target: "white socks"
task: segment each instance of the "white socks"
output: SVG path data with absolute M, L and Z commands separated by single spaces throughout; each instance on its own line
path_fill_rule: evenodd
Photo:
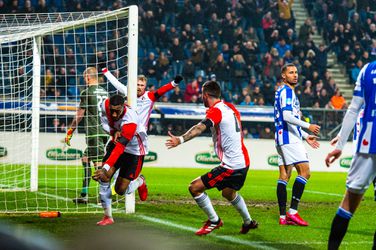
M 240 214 L 243 219 L 245 225 L 246 225 L 250 224 L 252 220 L 246 205 L 244 200 L 241 195 L 237 193 L 235 198 L 231 202 L 231 203 L 236 209 Z
M 293 215 L 297 213 L 298 211 L 294 209 L 290 208 L 288 211 L 288 213 Z
M 136 191 L 138 188 L 139 187 L 144 183 L 144 179 L 139 176 L 138 178 L 130 182 L 128 187 L 127 188 L 125 192 L 125 194 L 130 194 Z
M 100 182 L 99 192 L 102 206 L 104 210 L 104 214 L 109 217 L 112 218 L 112 210 L 111 203 L 112 203 L 110 183 L 108 182 L 104 182 L 100 181 L 99 184 Z
M 216 222 L 220 219 L 215 211 L 210 199 L 206 193 L 205 192 L 199 195 L 200 196 L 194 197 L 194 198 L 199 207 L 206 213 L 208 217 L 211 222 Z

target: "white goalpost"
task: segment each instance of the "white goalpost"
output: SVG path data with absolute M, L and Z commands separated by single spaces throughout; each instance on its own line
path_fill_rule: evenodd
M 131 6 L 114 11 L 102 12 L 52 13 L 40 14 L 0 14 L 0 186 L 0 213 L 35 212 L 53 210 L 72 212 L 103 212 L 98 202 L 98 184 L 92 180 L 88 189 L 89 200 L 88 204 L 76 204 L 71 201 L 81 193 L 83 177 L 83 168 L 81 161 L 86 145 L 84 124 L 80 124 L 73 136 L 70 148 L 63 143 L 66 130 L 74 116 L 80 102 L 80 92 L 86 88 L 82 74 L 87 67 L 96 67 L 100 73 L 102 68 L 106 67 L 123 83 L 128 83 L 128 104 L 136 108 L 138 52 L 138 6 Z M 114 211 L 135 212 L 135 198 L 133 194 L 125 197 L 118 197 L 119 202 L 114 202 Z M 110 94 L 116 91 L 99 72 L 99 84 Z

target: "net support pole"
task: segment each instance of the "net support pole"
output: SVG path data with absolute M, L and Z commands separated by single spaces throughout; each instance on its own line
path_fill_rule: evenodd
M 128 104 L 135 110 L 137 106 L 137 84 L 138 52 L 138 7 L 134 5 L 129 7 L 128 26 L 128 77 L 127 81 L 128 93 Z M 126 213 L 135 213 L 135 193 L 131 193 L 133 194 L 126 195 L 125 201 Z
M 31 136 L 32 134 L 31 143 L 31 168 L 30 185 L 30 189 L 33 193 L 38 190 L 38 167 L 39 145 L 40 109 L 40 94 L 41 72 L 41 37 L 33 37 L 33 70 L 32 93 L 32 121 Z

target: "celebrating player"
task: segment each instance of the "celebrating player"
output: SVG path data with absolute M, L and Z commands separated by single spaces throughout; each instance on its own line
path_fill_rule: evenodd
M 84 170 L 84 176 L 81 194 L 81 197 L 73 199 L 73 202 L 78 203 L 88 203 L 88 189 L 91 177 L 91 169 L 90 162 L 93 162 L 95 169 L 97 169 L 102 166 L 102 160 L 104 153 L 104 148 L 108 138 L 108 136 L 101 126 L 100 116 L 102 111 L 98 108 L 107 97 L 107 91 L 98 85 L 98 73 L 95 67 L 88 67 L 83 74 L 84 80 L 88 87 L 81 92 L 79 108 L 66 134 L 65 142 L 69 147 L 73 133 L 82 119 L 85 118 L 85 130 L 87 147 L 82 158 L 82 163 Z
M 96 224 L 103 226 L 115 223 L 112 217 L 111 200 L 111 194 L 110 181 L 116 170 L 120 168 L 119 175 L 116 180 L 115 188 L 116 193 L 120 195 L 129 194 L 133 192 L 137 189 L 141 197 L 146 197 L 147 190 L 143 175 L 139 175 L 141 171 L 144 159 L 144 155 L 147 154 L 146 133 L 143 126 L 139 126 L 139 118 L 134 110 L 126 106 L 124 97 L 119 95 L 115 95 L 110 98 L 105 100 L 102 105 L 102 126 L 113 138 L 114 143 L 112 148 L 106 153 L 103 168 L 96 171 L 93 178 L 100 181 L 100 193 L 102 206 L 104 209 L 104 218 Z
M 147 82 L 147 78 L 143 75 L 139 75 L 137 83 L 137 106 L 136 111 L 140 119 L 140 123 L 145 129 L 147 131 L 149 119 L 150 119 L 151 112 L 155 102 L 162 96 L 177 86 L 184 79 L 179 75 L 175 76 L 174 80 L 167 84 L 166 84 L 155 91 L 146 91 Z M 126 96 L 127 96 L 127 87 L 119 82 L 106 68 L 102 70 L 105 75 L 109 80 L 114 87 Z
M 235 207 L 242 217 L 244 222 L 239 233 L 245 234 L 251 229 L 258 228 L 258 223 L 251 218 L 243 198 L 237 191 L 241 189 L 246 178 L 249 165 L 249 159 L 248 152 L 243 142 L 240 118 L 240 114 L 232 104 L 226 103 L 220 100 L 220 95 L 221 91 L 219 85 L 214 81 L 206 81 L 202 88 L 204 106 L 209 108 L 204 120 L 189 129 L 184 135 L 177 137 L 169 132 L 170 139 L 166 140 L 166 146 L 170 149 L 190 140 L 199 135 L 208 128 L 211 128 L 216 154 L 221 159 L 221 164 L 207 173 L 199 177 L 192 181 L 189 187 L 189 191 L 200 208 L 205 212 L 208 217 L 207 222 L 196 233 L 196 235 L 205 235 L 222 226 L 223 222 L 218 216 L 214 209 L 209 197 L 204 191 L 215 187 L 222 192 L 222 196 L 226 198 Z
M 361 108 L 364 104 L 364 113 L 359 135 L 357 139 L 356 150 L 353 157 L 346 181 L 347 190 L 343 199 L 332 222 L 328 245 L 328 249 L 338 249 L 347 230 L 349 222 L 361 201 L 365 192 L 376 175 L 376 150 L 375 141 L 371 141 L 376 131 L 374 124 L 376 122 L 375 117 L 376 104 L 375 103 L 376 90 L 375 86 L 376 80 L 376 60 L 362 67 L 357 79 L 352 100 L 344 118 L 335 149 L 327 155 L 325 160 L 327 167 L 341 156 L 343 148 L 353 127 Z M 374 236 L 374 248 L 376 247 Z
M 306 184 L 310 176 L 309 162 L 306 151 L 302 142 L 302 136 L 312 148 L 318 148 L 319 144 L 316 140 L 316 136 L 308 134 L 300 128 L 305 128 L 317 135 L 320 131 L 320 126 L 302 121 L 300 118 L 300 103 L 294 92 L 294 88 L 298 82 L 298 74 L 296 66 L 290 63 L 284 65 L 281 70 L 281 76 L 283 81 L 283 85 L 279 87 L 275 94 L 275 101 L 274 108 L 276 133 L 275 134 L 276 147 L 279 155 L 278 159 L 279 171 L 279 178 L 277 184 L 277 194 L 280 216 L 279 225 L 293 225 L 308 226 L 308 223 L 302 219 L 298 213 L 298 205 L 303 193 Z M 293 166 L 299 172 L 293 186 L 290 210 L 286 213 L 287 192 L 286 187 L 291 175 Z

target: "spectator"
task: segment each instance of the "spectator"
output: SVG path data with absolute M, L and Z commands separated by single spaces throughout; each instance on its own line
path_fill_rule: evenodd
M 170 99 L 169 97 L 170 102 L 177 103 L 183 103 L 184 99 L 184 97 L 180 90 L 179 86 L 178 86 L 174 88 L 172 94 L 171 92 Z
M 167 34 L 166 25 L 164 24 L 160 24 L 160 26 L 158 32 L 156 32 L 156 45 L 159 49 L 163 49 L 167 48 L 170 41 L 170 37 L 168 33 Z
M 183 46 L 180 43 L 180 42 L 179 38 L 175 38 L 174 37 L 172 46 L 170 48 L 169 53 L 171 54 L 173 71 L 173 75 L 181 75 L 183 70 L 184 60 L 185 59 L 184 54 Z
M 167 75 L 169 70 L 170 64 L 169 60 L 166 55 L 165 52 L 161 51 L 157 60 L 156 69 L 156 76 L 158 81 L 160 81 L 163 77 Z
M 304 43 L 310 38 L 310 36 L 314 34 L 314 30 L 312 24 L 312 22 L 310 18 L 307 18 L 304 23 L 300 28 L 299 35 L 299 40 Z
M 191 59 L 186 59 L 188 60 L 185 60 L 183 67 L 182 75 L 184 79 L 184 82 L 189 82 L 193 81 L 193 80 L 195 76 L 195 67 Z
M 155 81 L 157 78 L 157 61 L 155 58 L 155 54 L 152 52 L 150 52 L 148 56 L 149 57 L 144 60 L 142 67 L 143 72 L 146 77 L 150 79 L 148 80 Z
M 292 50 L 292 46 L 288 44 L 286 44 L 286 42 L 284 38 L 282 37 L 280 37 L 278 43 L 276 43 L 273 47 L 277 49 L 278 53 L 281 57 L 284 57 L 286 52 L 286 51 L 290 51 Z
M 328 103 L 329 105 L 330 98 L 327 94 L 327 90 L 324 88 L 322 88 L 320 92 L 320 95 L 318 97 L 319 107 L 322 108 L 328 108 Z
M 331 97 L 329 105 L 332 109 L 338 110 L 345 109 L 346 107 L 346 102 L 345 98 L 344 98 L 339 90 L 340 89 L 336 89 L 335 94 Z
M 260 139 L 274 139 L 274 135 L 275 136 L 273 132 L 271 131 L 270 127 L 266 126 L 265 125 L 261 131 L 260 131 L 259 135 Z
M 186 89 L 184 95 L 184 102 L 188 103 L 192 102 L 192 98 L 193 98 L 195 103 L 197 102 L 198 98 L 200 95 L 200 89 L 201 85 L 203 82 L 203 78 L 200 74 L 195 80 L 188 84 L 187 83 Z M 195 98 L 193 97 L 194 95 L 195 97 Z
M 355 67 L 353 69 L 352 67 L 351 74 L 351 84 L 355 84 L 356 81 L 362 67 L 363 67 L 363 63 L 362 60 L 358 60 Z
M 254 102 L 253 102 L 251 97 L 250 95 L 246 95 L 244 99 L 240 104 L 240 105 L 245 106 L 254 106 Z
M 267 82 L 266 80 L 262 86 L 261 91 L 261 92 L 264 97 L 265 103 L 267 105 L 273 105 L 274 101 L 274 89 L 270 81 L 268 79 Z

